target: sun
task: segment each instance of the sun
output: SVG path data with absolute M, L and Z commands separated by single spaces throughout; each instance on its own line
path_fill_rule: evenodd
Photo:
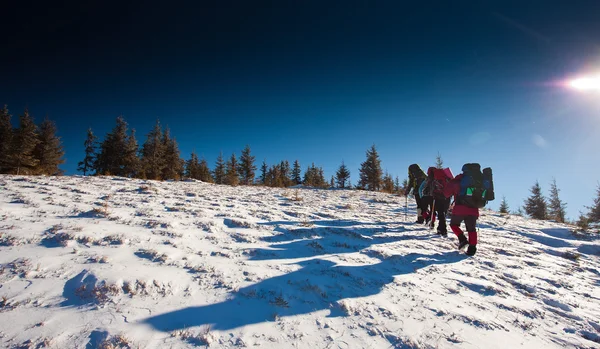
M 600 76 L 596 76 L 594 77 L 583 77 L 572 80 L 569 82 L 569 86 L 577 90 L 586 91 L 594 90 L 596 91 L 600 91 Z

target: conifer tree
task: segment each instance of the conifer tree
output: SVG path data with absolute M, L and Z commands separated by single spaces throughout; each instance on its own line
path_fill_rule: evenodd
M 596 223 L 600 222 L 600 184 L 598 184 L 598 186 L 596 195 L 593 206 L 589 207 L 590 211 L 588 215 L 588 221 L 592 223 Z
M 241 184 L 245 185 L 249 185 L 254 183 L 256 167 L 254 163 L 256 157 L 251 155 L 251 150 L 249 145 L 246 145 L 245 149 L 241 153 L 239 168 L 240 180 Z
M 196 153 L 192 151 L 190 159 L 186 161 L 185 168 L 185 176 L 189 178 L 194 179 L 201 180 L 200 165 L 198 157 Z
M 132 129 L 128 137 L 124 157 L 124 161 L 123 168 L 124 176 L 132 178 L 138 177 L 141 171 L 141 161 L 138 155 L 139 149 L 138 143 L 135 136 L 135 129 Z
M 394 193 L 401 193 L 402 189 L 400 185 L 399 177 L 397 176 L 396 175 L 394 182 Z
M 543 197 L 541 188 L 537 180 L 535 184 L 530 190 L 532 195 L 527 199 L 526 199 L 524 207 L 525 211 L 531 218 L 543 220 L 547 218 L 547 206 L 546 199 Z
M 0 110 L 0 173 L 7 173 L 10 171 L 11 163 L 11 152 L 12 148 L 11 144 L 13 135 L 13 131 L 11 121 L 11 116 L 7 107 L 7 105 L 4 105 L 3 109 Z
M 207 183 L 212 183 L 213 179 L 207 162 L 205 158 L 203 157 L 200 161 L 199 166 L 199 170 L 200 180 Z
M 366 155 L 366 160 L 361 164 L 359 186 L 364 189 L 372 191 L 379 191 L 381 187 L 382 183 L 382 175 L 381 162 L 374 143 L 371 148 L 367 150 Z
M 171 137 L 169 128 L 167 127 L 163 134 L 162 141 L 162 145 L 164 150 L 164 154 L 163 159 L 165 165 L 162 176 L 163 180 L 168 180 L 170 179 L 179 180 L 183 174 L 184 166 L 184 161 L 181 159 L 179 150 L 178 145 L 175 139 Z
M 262 185 L 267 185 L 267 173 L 269 169 L 265 159 L 263 162 L 261 166 L 261 175 L 260 180 Z
M 280 169 L 279 173 L 281 177 L 280 181 L 281 181 L 283 187 L 287 187 L 291 185 L 291 179 L 290 177 L 291 171 L 289 163 L 286 159 L 280 163 Z
M 330 180 L 329 187 L 331 188 L 335 188 L 335 179 L 333 175 L 332 175 Z
M 439 169 L 443 169 L 443 160 L 439 152 L 438 151 L 438 155 L 436 157 L 436 168 Z
M 382 184 L 382 191 L 388 193 L 393 193 L 394 189 L 394 182 L 392 176 L 386 171 L 384 177 L 383 175 Z
M 499 208 L 499 213 L 506 214 L 510 213 L 509 212 L 509 207 L 505 197 L 503 197 Z
M 548 217 L 557 221 L 557 222 L 564 223 L 566 214 L 566 204 L 559 198 L 559 194 L 560 190 L 557 187 L 556 181 L 554 178 L 550 185 L 550 196 L 548 206 Z
M 96 173 L 99 174 L 104 175 L 108 174 L 116 176 L 126 176 L 125 170 L 126 156 L 128 143 L 127 128 L 127 124 L 121 115 L 116 120 L 116 125 L 111 132 L 108 133 L 102 143 L 101 143 L 97 159 Z
M 59 165 L 64 164 L 64 152 L 60 138 L 56 134 L 56 126 L 54 122 L 46 118 L 39 126 L 37 133 L 38 143 L 34 150 L 34 156 L 38 162 L 34 171 L 36 174 L 55 175 L 61 175 L 65 172 L 59 169 Z
M 92 129 L 88 127 L 87 137 L 84 143 L 85 151 L 85 156 L 83 160 L 78 163 L 78 171 L 82 172 L 84 176 L 91 174 L 95 167 L 96 157 L 97 137 L 93 133 Z
M 301 169 L 300 165 L 298 160 L 295 160 L 293 165 L 292 174 L 292 181 L 293 185 L 297 185 L 302 184 Z
M 222 152 L 220 152 L 215 165 L 214 174 L 214 182 L 217 184 L 224 184 L 225 182 L 225 163 Z
M 342 163 L 338 169 L 336 173 L 336 177 L 337 187 L 340 188 L 346 188 L 349 181 L 350 175 L 350 173 L 343 160 Z
M 12 167 L 16 172 L 16 174 L 31 174 L 39 162 L 34 155 L 34 151 L 39 141 L 38 140 L 36 132 L 36 126 L 27 109 L 25 109 L 24 114 L 19 117 L 19 127 L 14 131 L 11 144 L 11 151 Z
M 239 184 L 238 167 L 238 163 L 236 157 L 234 152 L 227 162 L 225 168 L 225 184 L 235 186 Z
M 155 126 L 148 134 L 145 142 L 142 147 L 141 154 L 141 167 L 143 175 L 141 176 L 148 179 L 157 180 L 161 179 L 165 165 L 164 156 L 165 151 L 162 140 L 163 131 L 159 121 L 157 119 Z

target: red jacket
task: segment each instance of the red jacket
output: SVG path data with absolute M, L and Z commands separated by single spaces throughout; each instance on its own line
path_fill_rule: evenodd
M 444 189 L 444 195 L 448 198 L 454 195 L 455 201 L 460 193 L 460 181 L 464 174 L 458 174 L 454 179 L 447 183 Z M 479 209 L 456 203 L 452 211 L 452 216 L 472 216 L 479 217 Z

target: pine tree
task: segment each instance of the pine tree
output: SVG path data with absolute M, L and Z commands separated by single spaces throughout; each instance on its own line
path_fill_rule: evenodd
M 165 165 L 164 158 L 164 152 L 165 152 L 162 141 L 162 136 L 163 132 L 158 119 L 153 129 L 148 133 L 147 138 L 142 147 L 141 154 L 141 166 L 143 174 L 142 176 L 148 179 L 157 180 L 161 179 Z
M 589 214 L 585 214 L 580 211 L 579 214 L 578 221 L 577 219 L 576 225 L 585 230 L 589 228 L 590 219 Z
M 56 134 L 56 126 L 54 122 L 46 118 L 39 126 L 37 133 L 38 143 L 34 150 L 34 156 L 37 160 L 38 164 L 34 170 L 35 174 L 56 175 L 61 175 L 65 172 L 61 170 L 58 167 L 65 162 L 63 158 L 64 152 L 60 138 Z
M 93 171 L 95 167 L 96 157 L 97 137 L 93 133 L 90 127 L 87 132 L 87 137 L 84 143 L 85 151 L 85 156 L 83 160 L 78 163 L 78 171 L 82 172 L 84 176 L 88 175 Z
M 286 187 L 290 186 L 292 181 L 290 175 L 291 175 L 291 171 L 289 163 L 286 159 L 280 163 L 280 170 L 281 182 L 283 185 L 283 187 Z
M 336 180 L 338 188 L 346 188 L 347 186 L 347 182 L 349 182 L 350 174 L 350 173 L 343 160 L 342 163 L 338 169 L 336 173 Z
M 600 184 L 598 184 L 598 186 L 596 195 L 593 206 L 589 207 L 590 211 L 588 215 L 588 221 L 592 223 L 596 223 L 600 222 Z
M 557 222 L 564 223 L 566 214 L 566 204 L 559 198 L 559 194 L 560 190 L 557 187 L 556 181 L 554 178 L 550 185 L 550 195 L 548 207 L 548 217 L 557 221 Z
M 261 175 L 260 180 L 262 185 L 267 185 L 267 179 L 268 166 L 265 159 L 263 162 L 261 166 Z
M 220 152 L 215 165 L 214 173 L 213 178 L 214 176 L 214 182 L 217 184 L 224 184 L 225 182 L 225 163 L 222 152 Z
M 522 207 L 518 207 L 518 209 L 512 213 L 515 215 L 523 217 L 524 215 L 524 213 Z
M 227 162 L 225 168 L 225 184 L 235 186 L 239 184 L 238 165 L 238 163 L 236 157 L 234 152 Z
M 189 178 L 200 180 L 201 180 L 200 163 L 197 155 L 194 151 L 193 153 L 192 151 L 190 159 L 186 161 L 185 168 L 185 176 Z
M 162 142 L 162 146 L 164 150 L 163 160 L 165 165 L 162 176 L 163 180 L 171 180 L 169 179 L 179 180 L 183 174 L 184 168 L 184 161 L 181 159 L 179 150 L 178 145 L 175 139 L 171 137 L 169 128 L 167 127 L 163 133 Z
M 382 175 L 381 162 L 374 143 L 371 148 L 366 152 L 366 161 L 361 164 L 359 186 L 364 189 L 372 191 L 379 191 L 382 185 Z
M 400 185 L 399 177 L 397 176 L 396 175 L 394 182 L 394 193 L 401 193 L 402 191 L 402 189 Z
M 301 169 L 300 165 L 298 160 L 295 160 L 293 165 L 292 174 L 292 181 L 293 185 L 297 185 L 302 184 Z
M 199 166 L 199 170 L 200 180 L 207 183 L 212 183 L 213 179 L 207 162 L 205 158 L 203 157 L 200 161 Z
M 546 199 L 543 197 L 541 188 L 538 181 L 536 181 L 535 185 L 530 189 L 531 195 L 525 202 L 524 208 L 526 213 L 532 218 L 537 219 L 543 220 L 547 218 L 547 206 Z
M 335 179 L 333 175 L 332 174 L 330 181 L 330 188 L 335 188 Z
M 505 197 L 503 197 L 499 208 L 499 212 L 503 214 L 508 214 L 509 212 L 509 207 Z
M 128 138 L 124 156 L 123 172 L 125 177 L 135 178 L 139 176 L 141 171 L 141 161 L 138 156 L 139 148 L 138 143 L 135 136 L 135 129 L 132 129 Z
M 126 176 L 125 169 L 126 158 L 128 142 L 127 130 L 127 124 L 121 115 L 116 120 L 116 125 L 111 132 L 107 134 L 100 147 L 97 159 L 96 174 L 104 175 L 108 174 L 116 176 Z
M 436 157 L 436 168 L 439 169 L 443 169 L 443 160 L 439 152 L 438 151 L 438 155 Z
M 16 174 L 31 174 L 39 162 L 34 155 L 34 151 L 39 141 L 38 140 L 36 132 L 36 126 L 27 109 L 25 109 L 24 114 L 20 116 L 19 127 L 14 131 L 11 144 L 11 150 L 12 168 L 16 170 Z
M 392 176 L 386 171 L 384 177 L 383 175 L 382 184 L 382 191 L 388 193 L 393 193 L 394 189 L 394 182 Z
M 246 185 L 253 184 L 255 176 L 256 167 L 254 163 L 256 157 L 251 155 L 251 150 L 249 145 L 246 145 L 245 149 L 242 152 L 240 159 L 239 169 L 240 179 L 241 184 Z
M 10 171 L 11 163 L 11 151 L 12 149 L 11 144 L 13 135 L 13 131 L 11 121 L 11 116 L 7 107 L 7 105 L 4 105 L 3 109 L 0 110 L 0 173 L 7 173 Z

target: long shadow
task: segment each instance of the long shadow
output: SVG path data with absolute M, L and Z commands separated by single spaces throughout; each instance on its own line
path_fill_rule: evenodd
M 294 225 L 307 224 L 315 225 L 321 227 L 348 227 L 359 226 L 376 225 L 378 226 L 395 224 L 393 225 L 404 224 L 406 222 L 363 222 L 351 220 L 340 219 L 338 220 L 319 220 L 297 221 L 291 220 L 262 222 L 257 224 L 262 225 Z
M 349 235 L 342 232 L 335 232 L 328 234 L 309 234 L 304 234 L 304 236 L 295 235 L 294 241 L 278 243 L 272 243 L 268 248 L 254 249 L 250 260 L 264 260 L 304 258 L 332 254 L 351 253 L 360 251 L 373 245 L 397 242 L 402 241 L 421 241 L 433 239 L 434 235 L 415 235 L 393 236 L 383 236 L 367 237 L 353 231 L 356 235 Z
M 84 270 L 77 275 L 66 282 L 63 289 L 63 297 L 66 299 L 59 305 L 64 307 L 71 306 L 80 306 L 89 304 L 93 302 L 92 297 L 82 297 L 86 290 L 90 290 L 93 289 L 97 282 L 97 278 L 93 274 L 89 274 L 87 270 Z
M 522 231 L 517 233 L 518 234 L 529 238 L 541 244 L 549 247 L 558 248 L 569 247 L 573 247 L 573 245 L 567 241 L 551 237 L 533 234 Z
M 229 330 L 248 325 L 272 321 L 277 317 L 294 316 L 329 309 L 329 317 L 346 316 L 341 308 L 331 305 L 343 299 L 372 296 L 379 293 L 385 285 L 393 282 L 395 276 L 412 273 L 419 269 L 436 264 L 447 264 L 459 262 L 467 257 L 454 251 L 445 253 L 428 255 L 415 253 L 404 256 L 392 256 L 372 265 L 350 266 L 337 265 L 329 261 L 316 259 L 300 263 L 302 268 L 291 273 L 267 279 L 250 286 L 241 289 L 228 300 L 214 304 L 185 308 L 147 318 L 143 322 L 161 331 L 170 331 L 209 324 L 215 330 Z

